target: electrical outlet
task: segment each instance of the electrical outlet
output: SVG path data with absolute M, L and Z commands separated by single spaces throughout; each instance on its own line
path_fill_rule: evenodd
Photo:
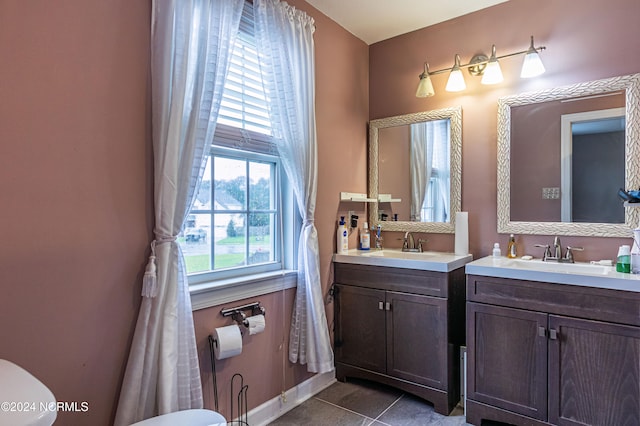
M 560 188 L 558 187 L 551 187 L 549 188 L 542 188 L 542 199 L 559 199 L 560 197 Z

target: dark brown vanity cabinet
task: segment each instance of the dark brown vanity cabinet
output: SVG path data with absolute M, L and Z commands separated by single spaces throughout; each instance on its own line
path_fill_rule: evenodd
M 483 419 L 518 425 L 640 425 L 640 293 L 469 275 L 467 279 L 467 393 L 466 415 L 468 424 L 480 425 Z
M 336 376 L 340 381 L 350 377 L 369 379 L 394 386 L 430 401 L 438 412 L 448 414 L 459 400 L 460 392 L 459 347 L 464 344 L 464 276 L 463 268 L 447 273 L 361 265 L 335 263 L 335 346 Z

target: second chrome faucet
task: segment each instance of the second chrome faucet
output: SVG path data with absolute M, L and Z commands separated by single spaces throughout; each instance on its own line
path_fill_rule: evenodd
M 574 251 L 581 251 L 585 250 L 581 247 L 575 247 L 567 246 L 564 257 L 562 253 L 562 248 L 559 237 L 555 236 L 553 244 L 553 256 L 551 253 L 551 245 L 536 244 L 535 247 L 540 247 L 545 249 L 542 260 L 545 261 L 554 261 L 559 262 L 574 263 L 574 259 L 573 254 Z

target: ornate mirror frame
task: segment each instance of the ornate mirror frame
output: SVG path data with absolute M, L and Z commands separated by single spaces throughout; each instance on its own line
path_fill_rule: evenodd
M 640 208 L 625 208 L 625 223 L 587 223 L 510 221 L 511 200 L 510 195 L 511 115 L 511 107 L 571 98 L 596 95 L 619 90 L 624 90 L 626 94 L 625 105 L 625 189 L 636 189 L 640 187 L 640 74 L 633 74 L 539 91 L 508 96 L 498 99 L 497 210 L 497 233 L 504 233 L 605 237 L 631 237 L 633 228 L 637 227 Z
M 369 124 L 369 177 L 368 182 L 370 198 L 378 199 L 378 184 L 379 180 L 378 165 L 379 129 L 410 124 L 420 122 L 446 119 L 450 119 L 450 168 L 451 172 L 450 181 L 450 222 L 378 221 L 378 202 L 369 202 L 369 226 L 377 226 L 379 223 L 384 231 L 393 231 L 429 233 L 454 233 L 455 215 L 461 208 L 461 190 L 462 110 L 461 106 L 435 110 L 372 120 Z

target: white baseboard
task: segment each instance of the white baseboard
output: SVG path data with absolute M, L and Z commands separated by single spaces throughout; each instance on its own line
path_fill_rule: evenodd
M 249 411 L 248 414 L 248 421 L 251 426 L 261 426 L 266 425 L 297 406 L 319 392 L 336 382 L 335 375 L 335 370 L 322 374 L 317 374 L 293 388 L 286 391 L 284 401 L 281 396 L 276 397 Z

